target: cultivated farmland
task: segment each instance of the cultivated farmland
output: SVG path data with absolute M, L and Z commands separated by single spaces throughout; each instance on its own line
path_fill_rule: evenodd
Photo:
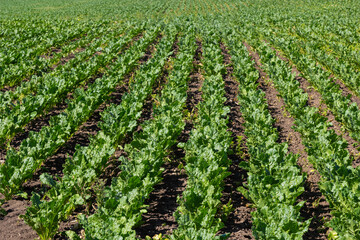
M 121 1 L 99 0 L 28 0 L 0 1 L 0 239 L 12 240 L 29 239 L 149 239 L 166 240 L 261 239 L 360 239 L 360 2 L 353 0 L 258 0 L 252 1 L 180 0 L 125 0 Z

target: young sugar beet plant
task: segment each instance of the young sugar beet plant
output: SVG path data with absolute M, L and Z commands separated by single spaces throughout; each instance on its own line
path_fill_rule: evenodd
M 296 203 L 298 197 L 304 190 L 305 174 L 301 174 L 301 170 L 297 165 L 298 156 L 288 153 L 287 143 L 278 144 L 278 132 L 273 126 L 274 120 L 269 112 L 264 92 L 257 90 L 259 73 L 255 68 L 252 60 L 241 39 L 235 35 L 227 35 L 227 43 L 231 50 L 232 60 L 234 64 L 234 74 L 239 83 L 239 95 L 238 97 L 241 108 L 242 115 L 245 121 L 245 135 L 248 137 L 246 142 L 250 156 L 250 161 L 241 163 L 241 167 L 248 170 L 248 176 L 246 188 L 239 188 L 243 195 L 254 203 L 256 211 L 252 212 L 252 219 L 253 223 L 252 232 L 256 239 L 302 239 L 303 234 L 307 232 L 311 219 L 309 219 L 303 222 L 300 216 L 300 209 L 305 202 Z
M 58 48 L 58 52 L 52 53 L 51 57 L 36 56 L 30 59 L 26 58 L 21 59 L 19 63 L 14 64 L 5 66 L 4 72 L 1 75 L 0 82 L 7 84 L 5 85 L 15 86 L 19 84 L 24 78 L 29 78 L 33 74 L 42 75 L 44 71 L 50 70 L 52 65 L 58 62 L 61 58 L 66 56 L 72 51 L 77 49 L 79 47 L 83 47 L 92 40 L 97 37 L 104 33 L 104 29 L 111 29 L 107 22 L 101 21 L 101 22 L 92 24 L 81 29 L 82 32 L 86 32 L 86 36 L 80 36 L 80 39 L 76 40 L 68 41 L 62 43 Z M 57 47 L 55 44 L 52 48 Z M 51 50 L 47 50 L 46 54 Z
M 286 38 L 286 40 L 271 36 L 271 41 L 281 48 L 285 53 L 303 73 L 305 78 L 319 91 L 324 101 L 334 114 L 337 120 L 343 123 L 344 128 L 349 131 L 350 136 L 360 142 L 360 112 L 359 107 L 356 102 L 351 103 L 349 96 L 343 96 L 340 86 L 334 82 L 334 78 L 329 78 L 330 73 L 322 69 L 322 67 L 314 60 L 308 56 L 300 53 L 302 49 L 298 44 L 299 41 L 290 36 Z
M 220 47 L 219 36 L 209 31 L 205 31 L 202 44 L 203 48 L 203 57 L 204 75 L 205 79 L 202 88 L 202 97 L 203 101 L 198 104 L 198 118 L 194 126 L 195 129 L 191 131 L 189 141 L 181 146 L 185 149 L 186 153 L 185 159 L 186 163 L 185 169 L 188 176 L 187 185 L 182 197 L 178 199 L 179 206 L 174 216 L 178 224 L 178 229 L 175 230 L 170 238 L 175 240 L 212 239 L 225 239 L 227 235 L 217 236 L 215 235 L 223 226 L 219 213 L 224 180 L 229 174 L 227 170 L 230 164 L 227 153 L 231 143 L 231 136 L 227 129 L 229 108 L 224 105 L 226 99 L 225 96 L 224 82 L 222 76 L 226 72 Z
M 87 120 L 100 104 L 104 101 L 106 97 L 120 81 L 123 76 L 130 71 L 137 61 L 143 54 L 144 49 L 156 38 L 158 32 L 156 29 L 131 47 L 124 55 L 120 55 L 112 69 L 102 78 L 96 80 L 94 84 L 89 85 L 88 91 L 80 90 L 76 91 L 74 100 L 68 103 L 68 107 L 63 113 L 55 116 L 50 119 L 50 125 L 44 127 L 38 132 L 30 132 L 29 137 L 22 142 L 18 151 L 12 148 L 7 152 L 5 164 L 0 165 L 0 192 L 4 194 L 6 200 L 10 199 L 19 189 L 24 181 L 32 177 L 33 173 L 41 166 L 42 162 L 55 153 L 57 149 L 67 141 L 83 123 Z M 128 67 L 120 68 L 126 61 Z
M 283 99 L 289 112 L 295 117 L 296 131 L 300 132 L 309 157 L 309 161 L 313 164 L 315 169 L 320 173 L 321 177 L 319 184 L 320 189 L 332 209 L 331 213 L 333 217 L 328 224 L 332 229 L 329 233 L 329 237 L 333 239 L 360 239 L 360 167 L 352 168 L 352 162 L 353 160 L 346 149 L 346 142 L 332 130 L 329 129 L 330 125 L 326 118 L 320 114 L 317 108 L 310 107 L 306 105 L 307 95 L 300 90 L 299 83 L 291 73 L 291 69 L 287 64 L 277 57 L 274 51 L 265 43 L 259 45 L 258 49 L 261 54 L 261 59 L 266 69 Z M 297 88 L 299 91 L 292 91 Z
M 28 95 L 34 94 L 41 91 L 40 89 L 44 86 L 43 82 L 52 81 L 51 77 L 57 76 L 62 73 L 60 72 L 69 71 L 80 63 L 89 59 L 94 53 L 100 49 L 100 47 L 108 42 L 112 39 L 116 38 L 120 35 L 127 31 L 129 36 L 136 34 L 144 28 L 141 26 L 137 27 L 137 30 L 132 34 L 131 26 L 127 25 L 123 27 L 119 27 L 116 31 L 108 26 L 99 26 L 96 30 L 89 33 L 87 35 L 84 39 L 74 42 L 66 46 L 61 53 L 57 54 L 50 59 L 51 63 L 58 64 L 59 58 L 67 55 L 70 51 L 79 47 L 85 47 L 84 51 L 78 53 L 71 59 L 67 62 L 59 65 L 53 70 L 51 72 L 34 75 L 27 81 L 23 81 L 21 85 L 10 91 L 0 92 L 0 113 L 10 112 L 14 105 L 19 104 Z M 101 39 L 95 39 L 95 37 L 101 35 Z
M 159 183 L 163 170 L 161 167 L 164 162 L 168 149 L 175 144 L 178 137 L 185 126 L 182 113 L 186 100 L 186 95 L 188 77 L 192 69 L 192 62 L 196 47 L 194 34 L 194 30 L 189 26 L 179 42 L 179 53 L 175 60 L 173 68 L 169 74 L 168 81 L 164 88 L 153 109 L 153 119 L 146 121 L 143 125 L 143 132 L 136 134 L 130 144 L 125 146 L 125 150 L 128 154 L 128 158 L 122 157 L 118 160 L 122 162 L 120 175 L 112 181 L 111 187 L 104 190 L 103 195 L 98 202 L 98 208 L 94 215 L 87 217 L 80 215 L 80 223 L 85 227 L 85 239 L 136 239 L 136 234 L 133 227 L 140 222 L 145 207 L 144 202 L 152 191 L 155 184 Z
M 295 33 L 302 38 L 306 38 L 306 41 L 297 39 L 293 36 L 285 37 L 287 42 L 287 39 L 292 40 L 292 44 L 300 44 L 296 47 L 302 47 L 304 51 L 314 59 L 319 62 L 323 66 L 332 71 L 332 73 L 341 79 L 345 85 L 354 91 L 356 95 L 360 96 L 360 83 L 359 60 L 360 60 L 358 52 L 353 50 L 351 45 L 347 46 L 345 45 L 339 44 L 339 39 L 333 44 L 331 44 L 331 52 L 332 54 L 328 54 L 325 50 L 321 49 L 321 39 L 314 39 L 308 36 L 309 33 L 301 33 L 298 28 Z M 324 43 L 324 47 L 328 48 L 330 43 Z M 338 53 L 336 57 L 333 54 L 334 51 Z
M 97 27 L 85 22 L 82 24 L 78 24 L 71 26 L 64 21 L 60 23 L 60 29 L 55 29 L 59 26 L 54 25 L 54 29 L 50 29 L 35 37 L 42 39 L 39 41 L 21 41 L 17 43 L 14 41 L 7 41 L 4 47 L 0 48 L 0 88 L 7 86 L 16 86 L 22 79 L 21 77 L 27 72 L 31 72 L 44 66 L 47 60 L 38 56 L 45 53 L 52 47 L 58 47 L 65 44 L 69 41 L 79 37 Z M 40 21 L 36 27 L 42 28 Z
M 134 36 L 142 30 L 140 29 L 134 28 L 129 34 L 117 39 L 108 38 L 107 41 L 108 47 L 104 49 L 104 54 L 96 54 L 88 61 L 78 61 L 78 64 L 69 69 L 65 68 L 57 75 L 47 75 L 48 78 L 42 81 L 42 86 L 37 88 L 37 93 L 35 96 L 29 95 L 24 98 L 21 104 L 14 105 L 10 110 L 0 115 L 0 143 L 4 143 L 7 139 L 9 142 L 15 134 L 21 131 L 25 125 L 48 108 L 60 102 L 63 96 L 72 91 L 82 82 L 87 80 L 102 68 L 109 64 Z M 90 53 L 90 56 L 96 52 L 96 48 L 94 48 L 83 54 L 86 55 Z
M 137 119 L 141 115 L 141 111 L 144 101 L 151 92 L 153 84 L 159 76 L 167 58 L 171 55 L 171 49 L 176 36 L 176 31 L 165 31 L 165 36 L 161 39 L 154 56 L 144 65 L 142 65 L 135 75 L 135 80 L 130 86 L 130 93 L 124 94 L 121 104 L 108 107 L 102 116 L 101 130 L 94 138 L 90 139 L 90 146 L 83 147 L 77 146 L 76 151 L 72 159 L 68 158 L 63 170 L 64 176 L 57 183 L 48 175 L 45 174 L 41 176 L 43 183 L 53 187 L 45 194 L 46 200 L 40 200 L 40 196 L 34 192 L 32 199 L 32 206 L 28 208 L 26 214 L 21 217 L 37 232 L 41 239 L 49 239 L 53 237 L 57 231 L 61 220 L 65 220 L 72 213 L 76 206 L 84 204 L 88 197 L 87 191 L 102 172 L 111 156 L 122 139 L 136 127 Z M 123 76 L 127 66 L 123 65 L 113 77 Z M 140 53 L 132 52 L 133 58 L 136 59 L 143 55 L 143 47 Z M 156 36 L 157 30 L 149 31 L 152 40 Z

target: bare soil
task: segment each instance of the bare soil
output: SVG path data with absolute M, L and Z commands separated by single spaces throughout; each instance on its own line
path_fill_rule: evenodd
M 254 239 L 251 229 L 252 225 L 251 216 L 251 212 L 255 209 L 249 208 L 250 202 L 236 189 L 240 186 L 246 185 L 247 177 L 247 172 L 243 169 L 239 168 L 239 163 L 242 161 L 248 161 L 249 159 L 246 143 L 246 137 L 244 133 L 245 129 L 243 124 L 245 122 L 241 114 L 241 110 L 238 101 L 238 93 L 239 84 L 233 76 L 233 68 L 230 55 L 225 45 L 221 42 L 220 46 L 226 67 L 227 73 L 223 77 L 225 84 L 226 100 L 225 105 L 230 108 L 228 128 L 232 135 L 233 142 L 231 150 L 227 157 L 232 161 L 229 169 L 230 175 L 225 180 L 225 184 L 223 192 L 223 196 L 221 200 L 224 205 L 231 202 L 233 210 L 229 215 L 224 223 L 226 227 L 217 234 L 231 233 L 229 239 Z M 238 145 L 241 147 L 241 153 L 237 152 Z M 241 141 L 238 140 L 240 136 Z

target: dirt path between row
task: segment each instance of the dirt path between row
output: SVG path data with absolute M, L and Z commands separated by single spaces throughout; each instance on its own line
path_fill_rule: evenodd
M 238 100 L 239 88 L 239 84 L 233 76 L 233 66 L 231 61 L 231 57 L 225 45 L 222 42 L 220 45 L 224 59 L 224 63 L 226 66 L 227 73 L 223 77 L 225 84 L 226 99 L 225 106 L 230 107 L 228 129 L 232 134 L 232 138 L 233 144 L 231 149 L 232 153 L 227 156 L 232 162 L 229 170 L 231 174 L 225 179 L 225 184 L 223 192 L 222 203 L 227 204 L 230 200 L 231 202 L 233 210 L 229 215 L 225 223 L 225 227 L 218 233 L 221 234 L 230 233 L 229 240 L 244 239 L 254 239 L 251 228 L 252 227 L 251 214 L 252 209 L 249 206 L 250 202 L 236 189 L 240 186 L 246 185 L 247 176 L 247 172 L 239 167 L 240 161 L 249 161 L 247 151 L 244 123 L 244 119 L 242 117 Z M 237 151 L 241 147 L 241 153 Z

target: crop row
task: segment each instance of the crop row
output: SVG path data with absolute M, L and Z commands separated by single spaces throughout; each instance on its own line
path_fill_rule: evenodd
M 83 214 L 79 221 L 85 226 L 85 239 L 135 239 L 136 233 L 133 227 L 139 223 L 142 217 L 142 213 L 146 212 L 144 202 L 152 191 L 155 184 L 159 183 L 163 170 L 161 167 L 168 152 L 169 148 L 175 144 L 178 137 L 185 126 L 182 113 L 186 100 L 186 95 L 188 76 L 192 69 L 192 61 L 196 47 L 193 28 L 189 27 L 179 41 L 179 53 L 178 53 L 161 94 L 156 100 L 153 109 L 153 119 L 147 121 L 142 124 L 142 132 L 135 134 L 131 143 L 124 147 L 127 157 L 121 156 L 119 159 L 121 172 L 119 176 L 113 180 L 111 186 L 103 191 L 98 201 L 98 209 L 94 214 L 86 218 Z
M 74 133 L 78 129 L 82 123 L 86 121 L 96 109 L 114 89 L 124 75 L 130 71 L 136 62 L 142 55 L 145 48 L 155 39 L 158 32 L 154 31 L 142 41 L 135 43 L 126 54 L 119 56 L 115 65 L 104 77 L 97 79 L 94 84 L 90 84 L 86 91 L 80 89 L 76 91 L 74 100 L 68 103 L 68 107 L 65 112 L 50 119 L 50 125 L 44 127 L 38 132 L 30 132 L 29 137 L 22 142 L 18 151 L 14 149 L 8 150 L 5 163 L 1 167 L 1 191 L 5 196 L 7 200 L 15 193 L 26 179 L 31 178 L 35 170 L 39 168 L 43 161 L 54 154 L 58 148 L 66 142 Z M 128 62 L 128 67 L 119 68 L 124 62 Z M 124 38 L 124 42 L 128 41 Z
M 144 101 L 151 91 L 151 87 L 160 73 L 170 52 L 175 36 L 175 32 L 169 32 L 169 36 L 165 35 L 158 45 L 159 49 L 154 56 L 149 62 L 142 66 L 135 76 L 136 81 L 130 86 L 131 92 L 123 96 L 122 101 L 119 105 L 112 105 L 106 109 L 102 117 L 101 130 L 95 137 L 91 139 L 89 146 L 83 147 L 77 146 L 74 155 L 66 161 L 63 172 L 64 176 L 56 182 L 48 175 L 42 175 L 43 182 L 52 188 L 44 195 L 48 199 L 40 200 L 39 194 L 34 194 L 32 198 L 33 205 L 29 208 L 23 218 L 39 235 L 43 239 L 49 239 L 56 233 L 61 221 L 66 219 L 72 212 L 77 205 L 81 205 L 88 200 L 87 191 L 100 175 L 106 164 L 116 148 L 118 143 L 124 138 L 126 134 L 132 131 L 136 125 L 136 120 L 140 115 L 142 106 Z M 154 39 L 158 34 L 158 27 L 155 27 L 147 32 L 143 39 L 139 43 L 132 46 L 119 61 L 122 64 L 129 63 L 115 68 L 113 74 L 106 78 L 109 82 L 113 82 L 112 87 L 123 78 L 136 63 L 139 58 L 144 55 L 144 50 Z
M 254 203 L 256 211 L 252 212 L 253 229 L 253 234 L 256 239 L 302 239 L 303 234 L 307 232 L 311 219 L 309 219 L 303 222 L 300 216 L 300 210 L 305 202 L 301 202 L 297 203 L 297 198 L 304 190 L 305 175 L 301 173 L 301 169 L 297 165 L 298 156 L 288 152 L 288 147 L 287 143 L 278 143 L 278 134 L 277 129 L 273 127 L 274 121 L 269 111 L 264 92 L 257 89 L 259 75 L 258 71 L 254 68 L 254 64 L 240 38 L 228 35 L 227 37 L 234 66 L 234 74 L 239 82 L 239 101 L 242 115 L 244 119 L 246 142 L 250 156 L 250 162 L 242 162 L 240 166 L 248 171 L 248 176 L 246 188 L 239 188 L 242 194 Z
M 287 64 L 277 57 L 275 51 L 265 44 L 261 44 L 258 48 L 263 62 L 266 69 L 283 99 L 290 114 L 295 117 L 295 130 L 301 133 L 303 143 L 306 147 L 308 155 L 308 159 L 314 166 L 321 176 L 319 186 L 322 193 L 326 198 L 329 203 L 332 210 L 331 213 L 333 217 L 330 222 L 332 229 L 331 235 L 343 239 L 356 239 L 360 237 L 360 233 L 358 227 L 360 223 L 360 219 L 358 213 L 360 209 L 359 203 L 360 195 L 359 168 L 352 168 L 352 159 L 346 149 L 346 142 L 333 131 L 329 129 L 330 125 L 326 118 L 320 114 L 318 109 L 307 105 L 308 96 L 300 88 L 299 83 L 291 73 L 291 69 Z
M 0 111 L 2 113 L 9 113 L 17 105 L 22 103 L 24 98 L 28 95 L 33 95 L 40 94 L 44 91 L 43 88 L 49 88 L 46 82 L 49 81 L 54 81 L 54 77 L 67 77 L 66 72 L 74 71 L 81 62 L 85 62 L 92 58 L 94 54 L 102 52 L 102 50 L 109 42 L 114 41 L 110 39 L 116 38 L 125 31 L 128 30 L 126 26 L 122 29 L 118 29 L 118 31 L 106 32 L 109 29 L 105 28 L 104 29 L 100 28 L 98 30 L 103 33 L 101 39 L 94 39 L 90 38 L 91 42 L 85 41 L 86 47 L 88 47 L 63 64 L 59 64 L 53 71 L 39 75 L 34 75 L 27 81 L 23 81 L 20 86 L 17 86 L 14 90 L 10 90 L 5 92 L 0 92 L 0 98 L 1 102 Z M 131 32 L 129 35 L 132 36 Z
M 323 70 L 321 66 L 314 60 L 308 56 L 301 53 L 301 49 L 297 43 L 297 41 L 295 41 L 289 37 L 285 40 L 279 41 L 276 37 L 271 39 L 271 42 L 280 47 L 286 54 L 303 73 L 305 78 L 318 90 L 322 97 L 322 98 L 329 108 L 334 114 L 337 120 L 342 123 L 345 129 L 349 131 L 350 136 L 360 142 L 360 112 L 359 107 L 356 102 L 351 102 L 349 96 L 344 96 L 339 85 L 334 82 L 334 79 L 329 77 L 330 73 Z
M 46 76 L 46 78 L 41 80 L 41 85 L 36 86 L 36 95 L 27 95 L 21 102 L 21 104 L 17 104 L 4 114 L 0 115 L 0 138 L 2 142 L 8 141 L 20 131 L 21 131 L 26 124 L 52 106 L 62 101 L 63 97 L 68 93 L 76 89 L 81 82 L 87 81 L 113 60 L 117 55 L 132 39 L 142 29 L 134 28 L 129 34 L 117 39 L 107 39 L 108 47 L 103 50 L 103 54 L 96 54 L 87 61 L 81 61 L 85 57 L 89 57 L 95 53 L 101 42 L 99 41 L 86 51 L 82 52 L 78 58 L 74 58 L 72 63 L 77 65 L 69 64 L 58 72 L 58 74 L 50 74 Z
M 64 42 L 59 46 L 53 46 L 40 56 L 36 56 L 30 59 L 21 59 L 20 63 L 12 65 L 7 65 L 2 75 L 1 76 L 2 86 L 16 86 L 23 80 L 31 79 L 32 75 L 40 76 L 53 68 L 58 64 L 60 60 L 68 56 L 72 52 L 76 52 L 77 50 L 85 47 L 95 38 L 107 33 L 105 32 L 111 30 L 110 26 L 100 23 L 93 26 L 86 32 L 85 36 L 80 36 L 79 39 L 72 39 Z
M 7 86 L 13 86 L 17 83 L 24 72 L 36 69 L 37 65 L 42 66 L 42 60 L 41 55 L 47 52 L 50 47 L 57 47 L 62 45 L 70 40 L 80 37 L 86 32 L 91 30 L 91 28 L 96 26 L 92 26 L 86 23 L 86 24 L 71 27 L 64 23 L 59 29 L 53 29 L 53 31 L 48 31 L 37 36 L 42 40 L 37 42 L 35 38 L 28 41 L 21 41 L 18 43 L 15 41 L 6 41 L 5 45 L 0 53 L 0 87 Z M 37 27 L 41 28 L 41 24 Z M 34 47 L 30 46 L 34 45 Z M 15 46 L 8 46 L 13 45 Z
M 187 185 L 182 195 L 178 200 L 179 206 L 174 215 L 179 227 L 174 232 L 170 239 L 224 239 L 226 235 L 218 236 L 215 234 L 225 225 L 221 222 L 223 216 L 219 215 L 222 205 L 220 199 L 222 195 L 224 180 L 229 174 L 227 170 L 231 162 L 228 158 L 227 155 L 231 142 L 231 134 L 227 130 L 229 108 L 224 105 L 226 99 L 225 94 L 224 82 L 222 76 L 226 71 L 220 47 L 220 38 L 217 33 L 204 29 L 202 33 L 202 40 L 203 58 L 201 61 L 203 65 L 204 82 L 201 88 L 202 94 L 202 101 L 198 104 L 197 118 L 194 125 L 194 129 L 191 131 L 189 140 L 185 143 L 180 145 L 186 152 L 185 158 L 187 179 Z

